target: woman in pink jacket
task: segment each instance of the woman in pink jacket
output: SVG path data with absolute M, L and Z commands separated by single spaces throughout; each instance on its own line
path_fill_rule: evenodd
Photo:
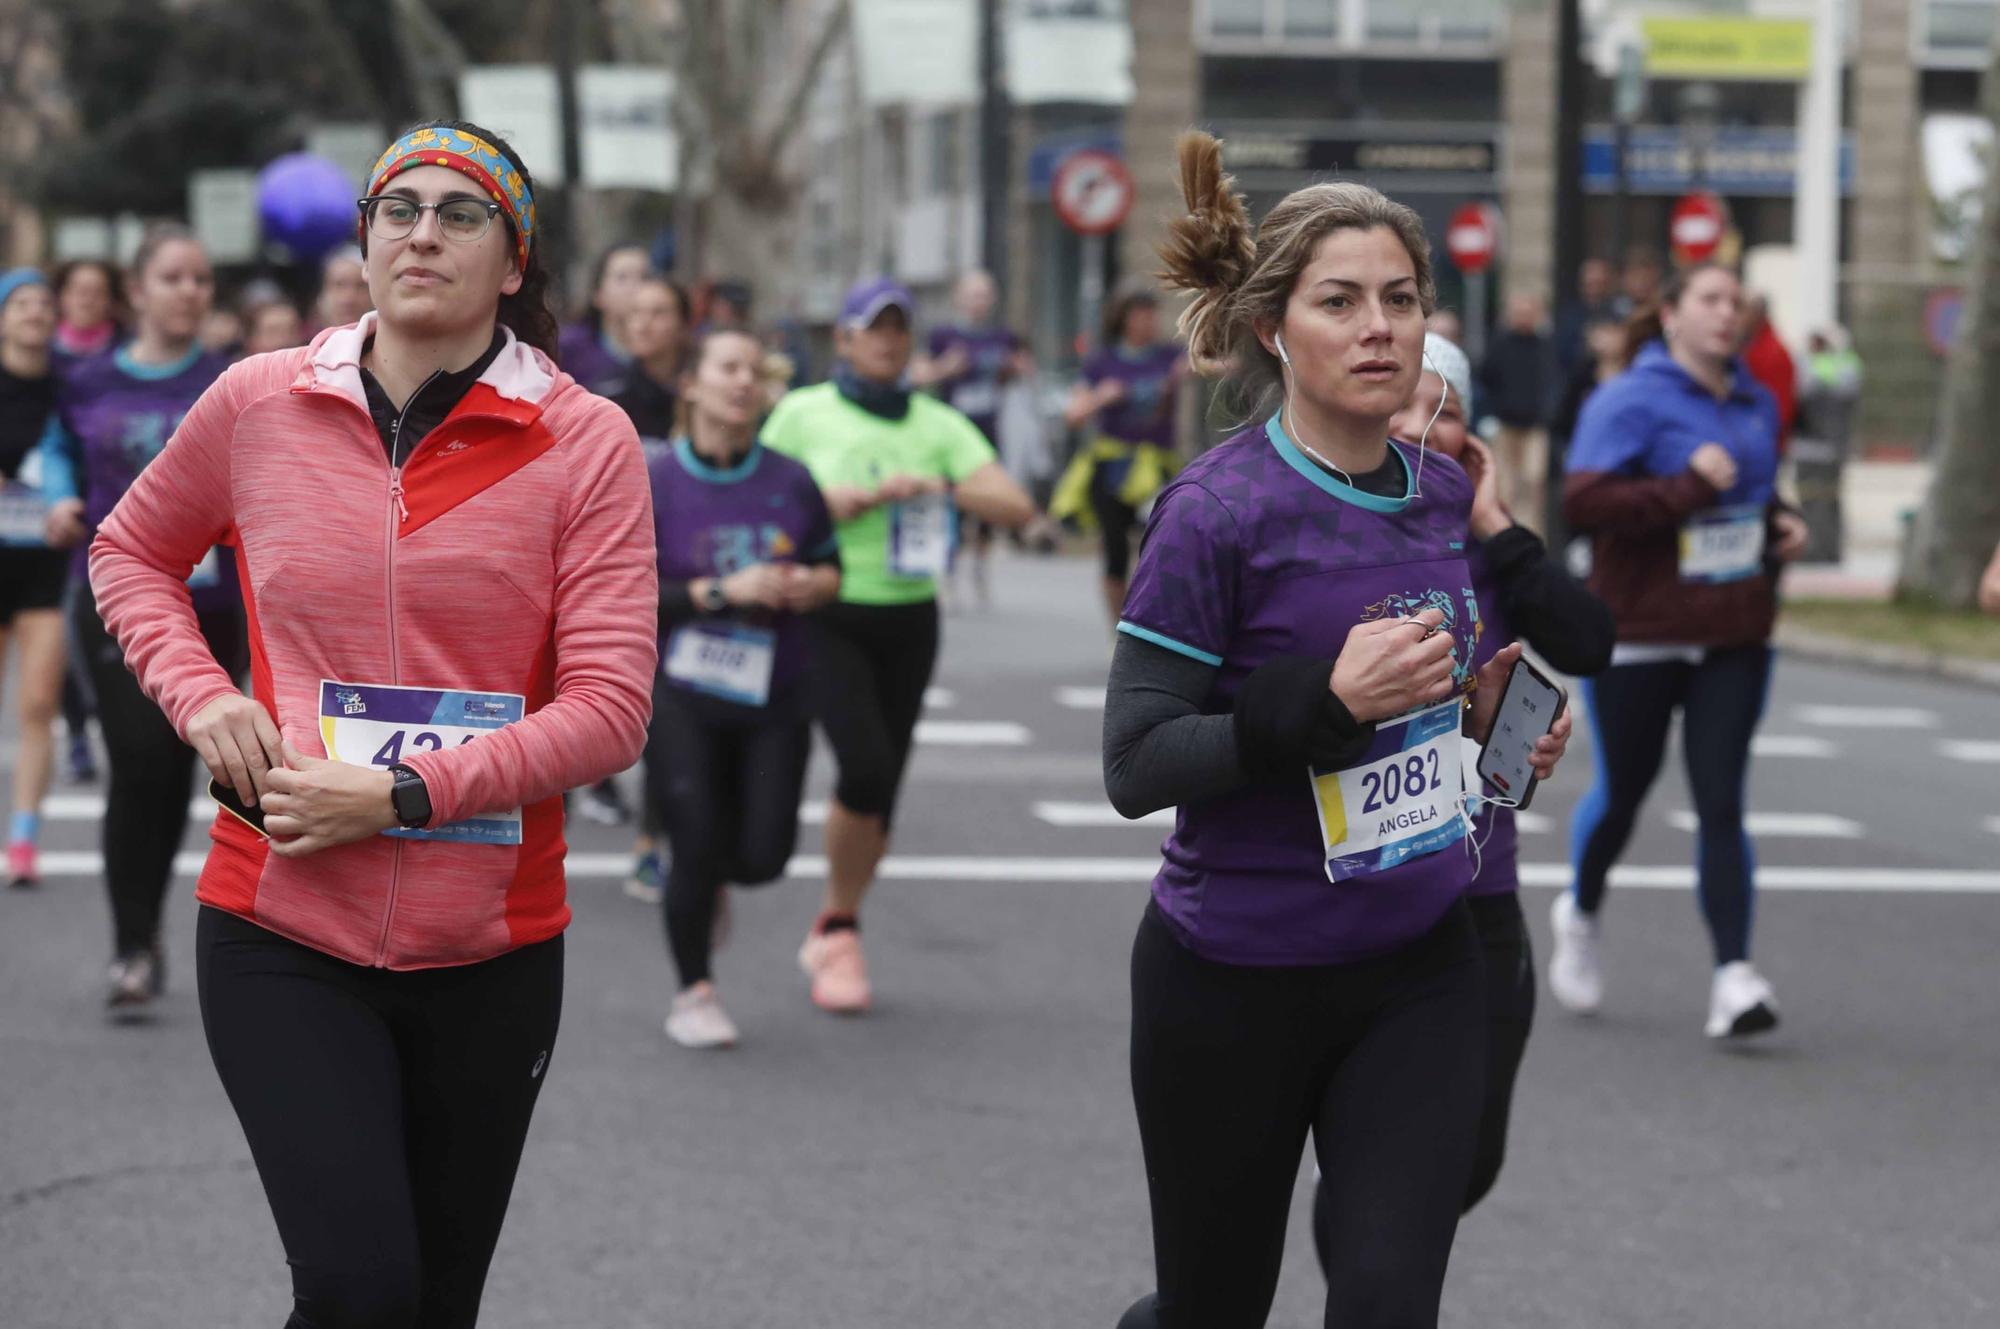
M 89 563 L 98 608 L 140 682 L 244 811 L 218 815 L 198 891 L 197 980 L 210 1049 L 260 1171 L 293 1272 L 294 1326 L 472 1326 L 560 1016 L 565 905 L 561 794 L 635 762 L 649 717 L 657 595 L 649 492 L 640 449 L 624 413 L 557 370 L 529 176 L 510 147 L 475 125 L 440 121 L 407 132 L 379 160 L 359 209 L 374 313 L 298 348 L 244 359 L 215 382 L 101 527 Z M 254 698 L 241 697 L 202 641 L 183 580 L 215 543 L 233 551 L 249 617 Z

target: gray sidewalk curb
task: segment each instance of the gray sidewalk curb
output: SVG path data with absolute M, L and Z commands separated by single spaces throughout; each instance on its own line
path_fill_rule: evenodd
M 1809 660 L 1862 666 L 1885 671 L 1920 675 L 2000 689 L 2000 663 L 1882 643 L 1861 641 L 1784 624 L 1781 617 L 1772 641 L 1785 654 Z

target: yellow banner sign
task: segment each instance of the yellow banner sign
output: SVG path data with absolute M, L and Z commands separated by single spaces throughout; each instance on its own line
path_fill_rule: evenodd
M 1724 17 L 1650 17 L 1642 19 L 1646 74 L 1654 77 L 1756 81 L 1801 81 L 1808 76 L 1811 58 L 1811 25 L 1809 21 Z

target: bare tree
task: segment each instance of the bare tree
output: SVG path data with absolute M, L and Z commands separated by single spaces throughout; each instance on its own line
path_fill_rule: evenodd
M 1983 188 L 1983 221 L 1976 231 L 1968 264 L 1964 310 L 1947 370 L 1940 445 L 1931 489 L 1915 520 L 1901 570 L 1901 593 L 1954 607 L 1972 606 L 1979 578 L 2000 537 L 2000 430 L 1993 424 L 2000 416 L 2000 320 L 2000 181 L 2000 169 L 1989 169 Z M 1982 90 L 1983 109 L 1990 122 L 2000 129 L 2000 38 L 1996 40 Z
M 683 149 L 683 188 L 702 197 L 696 207 L 690 257 L 693 270 L 714 275 L 789 274 L 803 176 L 798 142 L 805 115 L 829 55 L 850 31 L 850 0 L 695 0 L 680 7 L 681 27 L 672 47 L 677 86 L 675 118 Z

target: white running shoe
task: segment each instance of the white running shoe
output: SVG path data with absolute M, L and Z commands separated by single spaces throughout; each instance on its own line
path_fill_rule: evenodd
M 1551 924 L 1554 942 L 1548 973 L 1550 991 L 1558 1003 L 1574 1014 L 1589 1015 L 1598 1012 L 1603 996 L 1603 980 L 1599 950 L 1600 924 L 1578 909 L 1572 893 L 1566 890 L 1556 897 L 1551 912 Z
M 1710 1010 L 1705 1030 L 1707 1036 L 1715 1039 L 1743 1037 L 1771 1031 L 1779 1022 L 1772 986 L 1746 961 L 1737 961 L 1718 967 L 1713 976 Z
M 697 1049 L 734 1047 L 738 1040 L 738 1030 L 721 1006 L 713 985 L 704 980 L 676 996 L 664 1025 L 666 1034 L 680 1046 Z

